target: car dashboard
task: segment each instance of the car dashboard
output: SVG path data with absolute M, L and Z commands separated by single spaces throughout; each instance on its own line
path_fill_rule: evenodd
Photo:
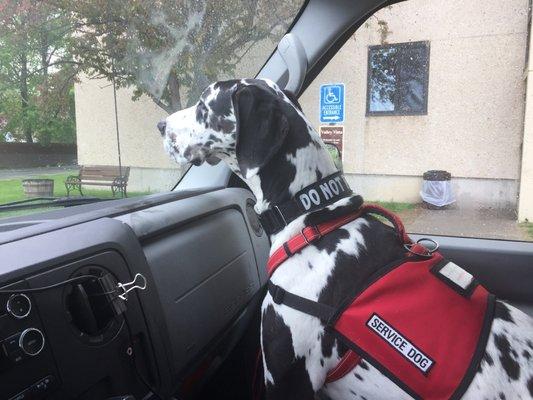
M 245 189 L 232 188 L 155 195 L 138 200 L 131 199 L 54 211 L 27 219 L 6 220 L 0 238 L 0 394 L 4 399 L 102 399 L 129 395 L 139 399 L 151 392 L 162 398 L 169 398 L 177 393 L 184 397 L 191 396 L 224 360 L 256 316 L 266 275 L 264 271 L 269 245 L 253 211 L 253 196 Z

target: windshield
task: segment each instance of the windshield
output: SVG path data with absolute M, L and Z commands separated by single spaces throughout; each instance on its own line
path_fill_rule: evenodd
M 324 140 L 337 144 L 348 184 L 369 203 L 377 203 L 397 213 L 411 233 L 533 242 L 533 157 L 531 89 L 531 3 L 523 0 L 498 1 L 456 0 L 426 1 L 408 0 L 380 9 L 354 32 L 299 98 L 303 110 Z
M 0 204 L 40 198 L 85 197 L 110 198 L 130 197 L 171 190 L 185 172 L 183 168 L 171 162 L 163 150 L 161 138 L 156 129 L 157 122 L 170 113 L 196 102 L 201 91 L 211 82 L 223 79 L 255 76 L 285 33 L 305 0 L 205 1 L 92 0 L 30 1 L 0 0 Z M 48 203 L 41 208 L 0 210 L 0 219 L 42 210 L 63 202 Z

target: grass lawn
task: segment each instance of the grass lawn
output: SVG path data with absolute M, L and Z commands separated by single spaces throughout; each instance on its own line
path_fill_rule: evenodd
M 65 173 L 48 175 L 42 175 L 0 180 L 0 204 L 28 199 L 23 193 L 22 180 L 29 178 L 50 179 L 54 179 L 54 197 L 62 197 L 66 196 L 66 189 L 64 183 L 68 175 L 77 175 L 78 171 L 74 170 L 68 171 L 68 169 Z M 82 186 L 84 196 L 93 196 L 101 198 L 113 198 L 111 189 L 88 189 Z M 36 209 L 21 210 L 6 212 L 0 212 L 0 218 L 4 218 L 51 210 L 52 208 L 49 207 Z M 150 192 L 127 192 L 128 197 L 132 197 L 150 194 Z M 79 196 L 79 191 L 71 191 L 71 196 Z M 121 198 L 118 194 L 116 198 Z
M 527 234 L 530 240 L 533 240 L 533 223 L 531 222 L 525 222 L 519 224 L 520 228 Z
M 403 202 L 391 202 L 373 201 L 369 201 L 365 203 L 372 204 L 376 204 L 381 206 L 395 213 L 401 213 L 401 212 L 413 209 L 416 207 L 416 204 Z

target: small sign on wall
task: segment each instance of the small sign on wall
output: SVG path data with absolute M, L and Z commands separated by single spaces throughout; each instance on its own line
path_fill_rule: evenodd
M 344 85 L 342 82 L 337 84 L 325 84 L 320 86 L 320 117 L 319 119 L 321 123 L 340 123 L 344 122 L 345 95 Z
M 339 126 L 333 125 L 331 126 L 320 126 L 320 136 L 324 142 L 334 144 L 338 148 L 342 158 L 343 144 L 343 140 L 344 126 Z

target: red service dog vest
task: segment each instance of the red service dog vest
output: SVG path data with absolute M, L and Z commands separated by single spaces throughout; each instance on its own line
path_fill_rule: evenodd
M 431 258 L 406 260 L 378 272 L 379 276 L 345 307 L 333 324 L 335 331 L 350 348 L 367 360 L 415 398 L 430 399 L 446 399 L 459 397 L 464 393 L 477 369 L 484 351 L 492 317 L 492 296 L 468 273 L 436 252 Z
M 445 259 L 438 253 L 417 254 L 425 247 L 410 244 L 418 251 L 409 253 L 407 257 L 382 268 L 371 277 L 366 285 L 351 296 L 339 308 L 328 311 L 329 306 L 293 295 L 269 282 L 269 290 L 275 301 L 320 318 L 333 329 L 334 334 L 351 349 L 343 358 L 340 363 L 328 376 L 327 383 L 340 378 L 353 368 L 362 357 L 414 398 L 435 400 L 460 398 L 464 394 L 477 370 L 485 348 L 493 316 L 494 297 L 475 280 L 473 276 L 452 262 Z M 372 205 L 371 213 L 378 211 L 393 222 L 403 241 L 407 237 L 403 232 L 403 227 L 397 217 Z M 318 231 L 320 237 L 326 233 L 323 226 L 313 227 L 313 232 Z M 289 241 L 284 246 L 285 250 L 289 249 L 288 257 L 293 254 Z M 317 240 L 302 232 L 307 243 Z

